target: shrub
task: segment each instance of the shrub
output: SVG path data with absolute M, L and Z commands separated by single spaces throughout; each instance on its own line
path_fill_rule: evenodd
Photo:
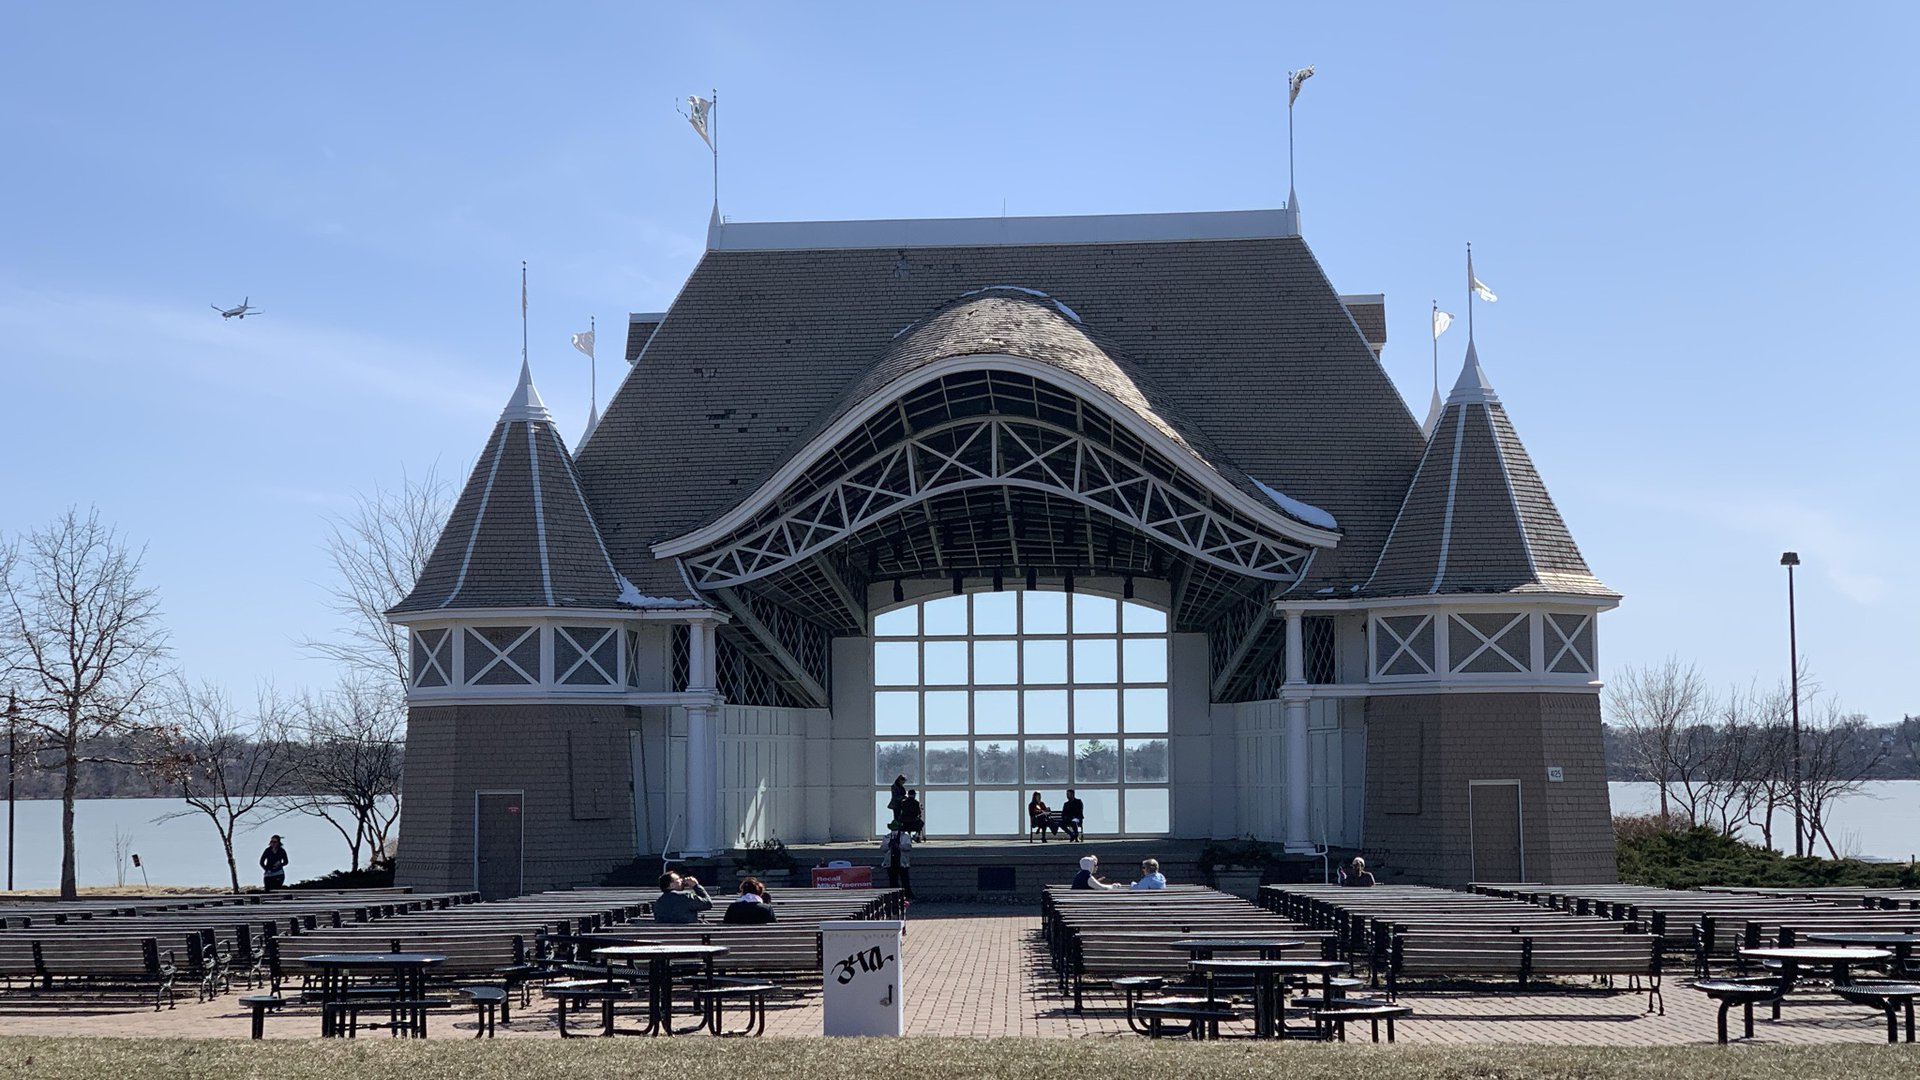
M 323 890 L 392 887 L 395 880 L 395 861 L 388 859 L 375 859 L 368 866 L 358 870 L 338 870 L 314 879 L 294 883 L 289 889 L 319 889 Z

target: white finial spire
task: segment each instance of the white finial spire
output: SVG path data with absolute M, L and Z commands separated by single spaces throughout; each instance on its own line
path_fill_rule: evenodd
M 597 406 L 592 406 L 584 430 L 576 446 L 584 446 L 595 432 L 600 421 L 600 416 L 597 410 Z
M 1437 390 L 1437 385 L 1433 391 L 1428 415 L 1422 426 L 1423 435 L 1430 439 L 1437 428 L 1438 423 L 1444 411 L 1445 405 Z
M 1462 371 L 1447 400 L 1447 405 L 1464 404 L 1492 404 L 1500 402 L 1478 360 L 1476 345 L 1470 337 Z
M 538 422 L 551 422 L 552 417 L 534 385 L 528 361 L 524 357 L 519 382 L 515 391 L 501 415 L 501 420 L 507 422 L 521 421 Z

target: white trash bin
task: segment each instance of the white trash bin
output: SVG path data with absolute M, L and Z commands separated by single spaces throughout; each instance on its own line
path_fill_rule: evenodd
M 824 1035 L 831 1036 L 902 1036 L 904 1020 L 904 987 L 902 959 L 905 923 L 899 920 L 831 921 L 822 923 Z

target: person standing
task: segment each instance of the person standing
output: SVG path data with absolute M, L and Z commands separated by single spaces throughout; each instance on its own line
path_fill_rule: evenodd
M 914 842 L 911 834 L 906 828 L 897 828 L 889 832 L 882 845 L 882 852 L 886 868 L 889 888 L 902 890 L 904 901 L 910 902 L 915 898 L 910 881 L 910 853 Z
M 285 869 L 290 860 L 287 852 L 283 846 L 281 836 L 273 835 L 259 858 L 259 864 L 263 872 L 263 890 L 269 892 L 283 889 L 285 880 Z
M 887 807 L 892 816 L 889 829 L 896 828 L 900 826 L 908 792 L 905 773 L 897 775 L 891 784 L 890 797 Z

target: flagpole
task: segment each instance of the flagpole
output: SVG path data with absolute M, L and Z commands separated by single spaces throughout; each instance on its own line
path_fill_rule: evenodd
M 1292 89 L 1290 85 L 1290 99 L 1288 107 L 1288 139 L 1289 161 L 1289 210 L 1293 209 L 1292 204 L 1295 188 L 1294 145 L 1294 125 L 1293 121 L 1294 107 Z M 1292 77 L 1290 74 L 1290 84 Z
M 588 354 L 590 359 L 590 410 L 597 411 L 597 360 L 594 351 L 590 350 Z M 590 316 L 590 341 L 597 341 L 597 325 L 594 317 Z
M 1471 243 L 1467 242 L 1467 259 L 1469 274 L 1468 303 L 1469 313 L 1469 337 L 1470 345 L 1474 340 L 1474 308 L 1475 292 L 1472 286 L 1474 279 L 1471 257 Z
M 527 298 L 527 264 L 523 259 L 522 268 L 522 311 L 523 333 L 523 367 L 528 363 Z
M 1434 394 L 1437 398 L 1438 375 L 1437 342 L 1439 332 L 1437 299 L 1432 302 L 1433 315 L 1430 325 L 1432 332 L 1433 374 L 1433 388 Z
M 718 198 L 717 103 L 717 89 L 710 89 L 711 99 L 709 133 L 711 137 L 710 148 L 713 160 L 713 191 L 714 211 L 717 217 L 718 211 Z

